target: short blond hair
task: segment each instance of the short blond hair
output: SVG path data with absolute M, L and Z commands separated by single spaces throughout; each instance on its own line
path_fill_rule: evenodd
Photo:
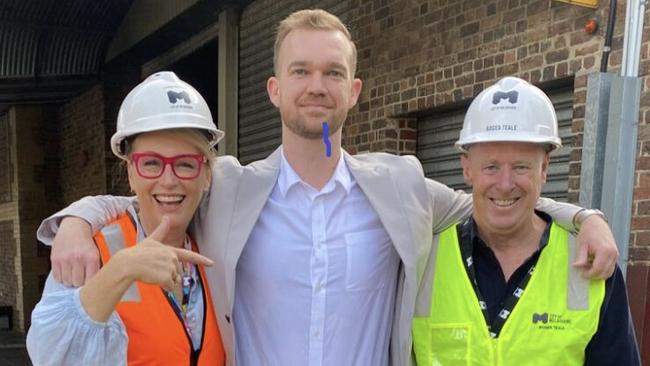
M 307 9 L 294 12 L 281 21 L 277 29 L 276 37 L 274 47 L 274 71 L 277 76 L 278 72 L 278 64 L 279 50 L 283 41 L 289 33 L 293 30 L 301 29 L 306 30 L 325 30 L 338 31 L 344 34 L 351 47 L 351 56 L 349 61 L 351 69 L 351 78 L 354 78 L 357 66 L 357 50 L 355 45 L 347 28 L 338 17 L 322 9 Z

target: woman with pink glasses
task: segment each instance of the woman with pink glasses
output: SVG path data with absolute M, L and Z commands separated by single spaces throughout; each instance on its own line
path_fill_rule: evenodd
M 131 91 L 122 104 L 118 117 L 117 130 L 111 140 L 112 151 L 125 162 L 130 186 L 136 197 L 128 211 L 94 236 L 102 260 L 103 268 L 81 288 L 69 288 L 61 284 L 50 274 L 41 300 L 32 313 L 32 324 L 27 337 L 28 350 L 34 365 L 225 365 L 225 356 L 203 266 L 212 264 L 211 260 L 198 254 L 197 245 L 187 231 L 191 219 L 209 188 L 215 145 L 224 135 L 216 128 L 206 103 L 198 92 L 171 72 L 161 72 L 151 76 Z

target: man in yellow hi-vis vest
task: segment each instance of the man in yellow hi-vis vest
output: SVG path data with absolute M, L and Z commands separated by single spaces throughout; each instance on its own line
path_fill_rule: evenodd
M 561 146 L 553 104 L 541 90 L 518 78 L 507 77 L 482 92 L 470 105 L 456 146 L 462 151 L 461 160 L 465 182 L 472 187 L 474 203 L 473 216 L 436 236 L 419 291 L 413 323 L 414 357 L 418 366 L 446 365 L 640 365 L 640 360 L 630 317 L 624 281 L 620 269 L 609 280 L 584 280 L 572 265 L 573 234 L 555 224 L 546 213 L 534 210 L 549 168 L 550 152 Z

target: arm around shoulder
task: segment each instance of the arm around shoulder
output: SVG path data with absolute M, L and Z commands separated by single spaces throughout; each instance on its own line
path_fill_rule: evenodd
M 77 201 L 60 211 L 43 220 L 37 231 L 37 239 L 47 245 L 52 245 L 54 238 L 58 231 L 61 222 L 65 217 L 72 216 L 80 218 L 84 220 L 91 226 L 92 232 L 98 231 L 107 223 L 113 220 L 126 211 L 127 208 L 132 205 L 134 201 L 134 197 L 127 197 L 104 195 L 102 196 L 87 196 Z
M 618 250 L 612 232 L 604 218 L 595 210 L 588 210 L 572 204 L 556 201 L 546 198 L 540 198 L 536 208 L 547 213 L 561 226 L 570 232 L 577 232 L 578 252 L 573 265 L 582 269 L 584 277 L 591 278 L 608 278 L 613 274 L 618 254 Z
M 133 204 L 133 199 L 125 197 L 100 196 L 86 197 L 47 219 L 42 223 L 37 233 L 38 239 L 48 245 L 53 245 L 51 257 L 53 274 L 56 279 L 66 285 L 80 286 L 89 278 L 96 273 L 100 265 L 99 255 L 92 239 L 93 233 L 117 217 Z

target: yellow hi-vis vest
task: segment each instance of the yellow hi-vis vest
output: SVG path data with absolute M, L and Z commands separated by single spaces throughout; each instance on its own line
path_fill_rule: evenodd
M 521 297 L 508 317 L 497 338 L 491 338 L 476 294 L 465 269 L 461 255 L 456 226 L 449 228 L 440 234 L 434 273 L 430 312 L 428 317 L 415 317 L 413 321 L 413 347 L 418 366 L 442 365 L 446 366 L 549 365 L 555 366 L 583 365 L 586 347 L 597 330 L 601 305 L 604 299 L 605 289 L 603 280 L 590 281 L 585 287 L 588 292 L 588 304 L 586 310 L 571 310 L 567 304 L 569 263 L 568 232 L 552 223 L 547 246 L 542 250 L 531 278 Z

